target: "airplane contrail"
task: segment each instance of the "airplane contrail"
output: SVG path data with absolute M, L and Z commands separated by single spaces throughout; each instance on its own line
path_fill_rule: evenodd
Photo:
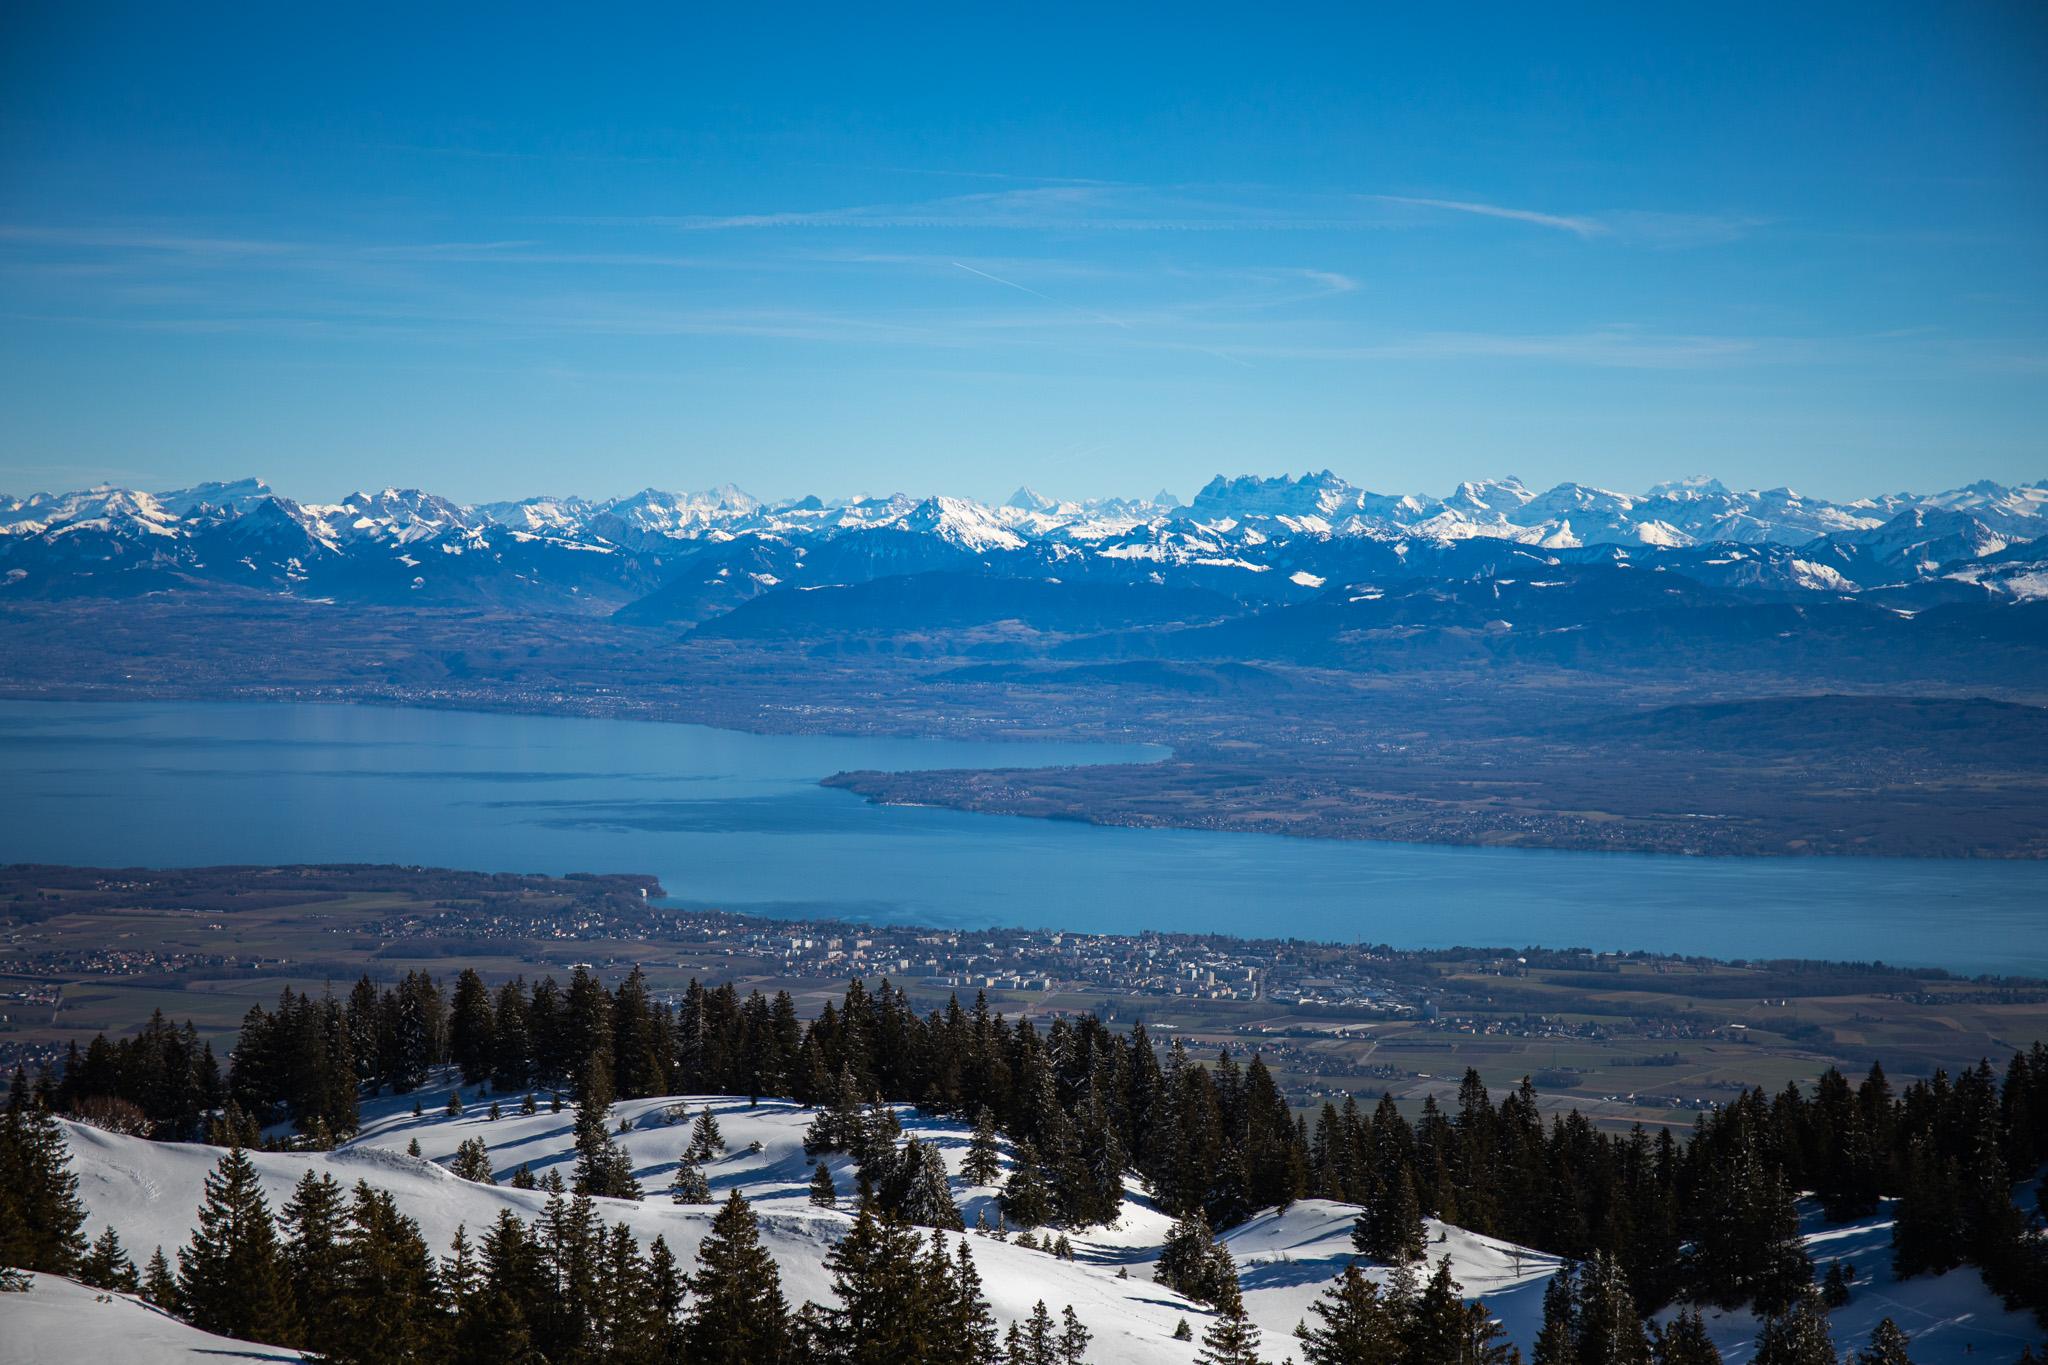
M 1025 286 L 955 260 L 951 262 L 956 268 L 998 284 L 1020 291 L 1068 311 L 1127 330 L 1131 330 L 1130 324 L 1114 317 L 1078 307 Z

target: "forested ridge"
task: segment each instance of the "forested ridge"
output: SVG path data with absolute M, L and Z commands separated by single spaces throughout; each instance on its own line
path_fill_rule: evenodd
M 590 1199 L 643 1197 L 606 1123 L 612 1099 L 707 1092 L 788 1098 L 819 1109 L 806 1149 L 851 1152 L 859 1170 L 854 1230 L 836 1254 L 842 1263 L 873 1241 L 875 1271 L 950 1277 L 958 1323 L 888 1329 L 974 1338 L 971 1255 L 910 1228 L 961 1228 L 934 1151 L 900 1137 L 890 1103 L 908 1103 L 974 1123 L 967 1175 L 993 1184 L 1010 1152 L 999 1205 L 1010 1228 L 1080 1227 L 1113 1219 L 1131 1170 L 1177 1223 L 1157 1277 L 1218 1310 L 1211 1334 L 1229 1335 L 1237 1276 L 1213 1236 L 1261 1210 L 1312 1195 L 1361 1205 L 1353 1241 L 1367 1261 L 1405 1267 L 1424 1257 L 1423 1215 L 1567 1258 L 1580 1266 L 1547 1319 L 1537 1360 L 1635 1359 L 1638 1336 L 1663 1359 L 1686 1344 L 1685 1318 L 1645 1335 L 1644 1316 L 1671 1303 L 1753 1307 L 1794 1344 L 1820 1293 L 1798 1235 L 1796 1198 L 1810 1193 L 1833 1220 L 1860 1217 L 1896 1197 L 1893 1258 L 1901 1276 L 1975 1265 L 2009 1304 L 2048 1313 L 2048 1249 L 2011 1194 L 2048 1156 L 2048 1046 L 1894 1088 L 1877 1066 L 1858 1082 L 1830 1069 L 1814 1087 L 1747 1092 L 1683 1132 L 1603 1133 L 1575 1111 L 1545 1119 L 1529 1081 L 1497 1100 L 1469 1071 L 1449 1112 L 1430 1099 L 1412 1122 L 1387 1098 L 1295 1115 L 1260 1059 L 1156 1047 L 1141 1024 L 1119 1033 L 1094 1016 L 1007 1020 L 978 1000 L 919 1015 L 900 989 L 855 981 L 813 1021 L 800 1021 L 790 997 L 694 984 L 674 1006 L 651 998 L 637 971 L 611 990 L 581 968 L 567 981 L 487 983 L 465 970 L 447 993 L 422 972 L 383 989 L 365 978 L 344 998 L 285 992 L 274 1009 L 251 1009 L 224 1074 L 191 1030 L 156 1017 L 136 1035 L 76 1050 L 59 1073 L 14 1085 L 8 1132 L 28 1134 L 32 1115 L 63 1112 L 161 1138 L 257 1145 L 262 1127 L 290 1121 L 299 1136 L 272 1143 L 325 1146 L 355 1130 L 360 1096 L 417 1089 L 442 1065 L 513 1103 L 576 1103 L 577 1173 L 538 1228 L 493 1227 L 475 1254 L 486 1271 L 404 1253 L 435 1321 L 460 1337 L 468 1275 L 482 1274 L 496 1312 L 540 1313 L 522 1329 L 553 1342 L 536 1359 L 637 1359 L 609 1348 L 588 1356 L 591 1308 L 567 1336 L 527 1294 L 540 1281 L 558 1305 L 583 1256 L 611 1260 L 612 1300 L 661 1301 L 670 1326 L 696 1321 L 712 1302 L 665 1250 L 614 1245 Z M 1326 1327 L 1306 1325 L 1300 1348 L 1314 1362 L 1415 1359 L 1415 1312 L 1456 1287 L 1400 1281 L 1385 1291 L 1346 1276 L 1316 1310 Z M 0 1261 L 75 1272 L 85 1252 L 25 1212 L 38 1179 L 19 1155 L 0 1201 Z M 995 1355 L 832 1356 L 866 1334 L 808 1305 L 777 1329 L 821 1359 L 996 1359 Z M 365 1187 L 350 1196 L 326 1194 L 358 1242 L 406 1242 L 405 1218 Z M 716 1359 L 678 1327 L 672 1360 Z M 1255 1359 L 1256 1345 L 1205 1344 L 1210 1360 Z M 1360 1354 L 1370 1322 L 1395 1354 Z M 693 1200 L 686 1157 L 670 1195 Z M 737 1238 L 744 1202 L 719 1214 Z M 585 1228 L 590 1248 L 574 1252 L 568 1223 Z M 537 1246 L 545 1275 L 519 1279 Z M 166 1295 L 190 1277 L 162 1267 Z M 1469 1351 L 1506 1349 L 1471 1336 Z

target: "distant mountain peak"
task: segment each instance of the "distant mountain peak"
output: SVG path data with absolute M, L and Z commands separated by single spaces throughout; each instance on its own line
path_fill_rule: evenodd
M 1729 496 L 1731 490 L 1718 479 L 1703 474 L 1653 484 L 1647 491 L 1647 496 L 1672 498 Z

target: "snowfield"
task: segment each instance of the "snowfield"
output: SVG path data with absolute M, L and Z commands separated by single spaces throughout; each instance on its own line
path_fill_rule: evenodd
M 714 1111 L 728 1150 L 704 1166 L 715 1200 L 736 1187 L 753 1203 L 791 1304 L 832 1301 L 824 1257 L 852 1221 L 849 1211 L 814 1208 L 807 1200 L 812 1168 L 800 1143 L 814 1112 L 786 1102 L 721 1095 L 620 1101 L 612 1113 L 634 1125 L 618 1137 L 647 1196 L 643 1202 L 597 1200 L 603 1219 L 628 1225 L 644 1245 L 660 1234 L 688 1265 L 717 1205 L 676 1206 L 665 1193 L 698 1112 Z M 519 1096 L 499 1096 L 504 1116 L 493 1122 L 473 1088 L 464 1091 L 465 1115 L 448 1118 L 446 1083 L 410 1095 L 366 1101 L 361 1135 L 330 1153 L 251 1153 L 274 1213 L 309 1168 L 388 1190 L 439 1253 L 463 1224 L 474 1238 L 506 1207 L 531 1221 L 546 1194 L 466 1181 L 445 1169 L 460 1142 L 482 1137 L 501 1183 L 525 1163 L 538 1178 L 553 1168 L 567 1180 L 575 1163 L 572 1110 L 518 1115 Z M 1207 1310 L 1151 1281 L 1151 1271 L 1171 1221 L 1133 1185 L 1118 1225 L 1070 1234 L 1075 1261 L 974 1235 L 973 1251 L 999 1326 L 1027 1315 L 1040 1298 L 1055 1312 L 1070 1303 L 1096 1336 L 1089 1355 L 1096 1363 L 1187 1363 L 1195 1349 L 1170 1335 L 1184 1316 L 1199 1337 Z M 1841 1227 L 1810 1221 L 1805 1234 L 1818 1264 L 1846 1258 L 1857 1268 L 1853 1300 L 1835 1315 L 1837 1347 L 1861 1346 L 1880 1317 L 1889 1315 L 1911 1334 L 1919 1364 L 2008 1361 L 2043 1335 L 2028 1316 L 2006 1313 L 1973 1270 L 1897 1283 L 1890 1277 L 1889 1220 L 1881 1215 Z M 123 1296 L 105 1296 L 47 1275 L 26 1295 L 0 1297 L 0 1362 L 153 1365 L 231 1348 Z M 65 1123 L 92 1235 L 111 1223 L 139 1266 L 159 1244 L 170 1257 L 185 1241 L 219 1148 L 152 1142 Z M 1354 1206 L 1320 1199 L 1259 1214 L 1223 1237 L 1237 1261 L 1248 1310 L 1265 1334 L 1265 1357 L 1278 1362 L 1293 1353 L 1292 1329 L 1350 1258 Z M 1481 1297 L 1526 1353 L 1540 1323 L 1543 1292 L 1557 1259 L 1433 1221 L 1426 1224 L 1432 1262 L 1446 1255 L 1467 1297 Z M 981 1213 L 996 1224 L 995 1188 L 969 1185 L 957 1175 L 970 1136 L 966 1125 L 898 1109 L 905 1133 L 936 1144 L 955 1175 L 954 1194 L 970 1230 Z M 1731 1363 L 1748 1360 L 1757 1326 L 1750 1314 L 1709 1315 L 1714 1336 Z M 855 1186 L 851 1161 L 839 1153 L 828 1158 L 843 1200 Z M 255 1359 L 296 1360 L 292 1352 L 232 1344 Z
M 289 1362 L 303 1359 L 298 1351 L 243 1342 L 201 1331 L 128 1295 L 108 1294 L 56 1276 L 37 1274 L 27 1293 L 0 1295 L 0 1365 L 58 1365 L 121 1362 L 125 1365 L 179 1365 L 231 1361 Z

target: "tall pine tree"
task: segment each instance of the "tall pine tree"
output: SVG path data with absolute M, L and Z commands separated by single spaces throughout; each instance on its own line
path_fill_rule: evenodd
M 293 1345 L 300 1330 L 287 1264 L 256 1170 L 244 1151 L 237 1146 L 227 1151 L 205 1181 L 205 1191 L 191 1242 L 179 1252 L 178 1298 L 183 1315 L 201 1330 L 273 1345 Z
M 70 1154 L 61 1129 L 41 1097 L 30 1092 L 24 1072 L 16 1068 L 5 1113 L 0 1115 L 0 1264 L 22 1269 L 60 1274 L 73 1274 L 86 1249 L 83 1234 L 85 1211 L 77 1196 L 77 1178 L 70 1168 Z
M 1353 1262 L 1309 1308 L 1318 1321 L 1312 1326 L 1305 1321 L 1295 1329 L 1305 1365 L 1403 1365 L 1400 1314 L 1386 1301 L 1378 1287 Z
M 688 1280 L 692 1306 L 685 1331 L 689 1360 L 695 1365 L 782 1365 L 789 1341 L 789 1316 L 776 1265 L 760 1242 L 757 1220 L 750 1206 L 735 1189 L 717 1215 L 698 1250 L 698 1269 Z

